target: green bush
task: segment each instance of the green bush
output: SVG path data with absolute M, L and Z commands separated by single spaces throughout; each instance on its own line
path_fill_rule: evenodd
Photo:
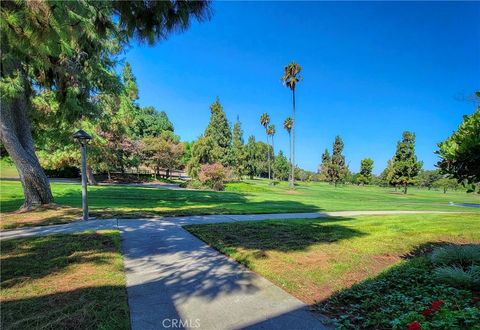
M 434 275 L 436 279 L 440 282 L 447 285 L 458 288 L 463 288 L 472 289 L 480 287 L 480 266 L 471 266 L 467 269 L 464 269 L 458 266 L 442 266 L 444 267 L 439 267 L 434 270 Z
M 469 245 L 452 246 L 454 245 L 435 249 L 432 253 L 430 259 L 434 265 L 453 266 L 459 266 L 463 268 L 468 267 L 472 265 L 480 265 L 480 245 L 468 244 Z
M 187 183 L 187 188 L 194 189 L 203 189 L 206 187 L 200 181 L 196 180 L 192 180 Z

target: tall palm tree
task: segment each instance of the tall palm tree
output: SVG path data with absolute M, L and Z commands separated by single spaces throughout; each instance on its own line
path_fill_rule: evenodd
M 273 158 L 273 162 L 275 157 L 274 144 L 274 136 L 276 132 L 275 125 L 271 124 L 267 127 L 267 135 L 271 137 L 271 147 Z M 275 179 L 275 172 L 274 174 L 272 170 L 272 178 Z M 270 154 L 270 149 L 269 151 L 269 156 Z
M 301 70 L 301 66 L 293 61 L 284 68 L 284 73 L 281 79 L 285 86 L 289 88 L 292 92 L 292 102 L 293 106 L 292 117 L 292 155 L 291 157 L 292 167 L 295 166 L 295 125 L 296 127 L 295 118 L 295 91 L 297 83 L 303 79 L 300 74 Z M 294 188 L 294 176 L 292 176 L 290 184 L 290 188 Z
M 291 117 L 287 117 L 289 118 L 286 118 L 283 125 L 284 129 L 286 129 L 289 135 L 289 160 L 290 166 L 289 185 L 292 186 L 293 186 L 292 180 L 293 174 L 293 168 L 291 160 L 292 150 L 292 145 L 291 132 L 293 125 L 293 121 Z
M 267 145 L 269 145 L 268 138 L 269 137 L 268 132 L 268 126 L 270 122 L 270 118 L 268 114 L 267 113 L 263 113 L 260 118 L 260 122 L 261 124 L 265 129 L 267 137 Z M 267 154 L 268 170 L 268 179 L 272 178 L 271 177 L 270 158 L 270 154 L 269 150 Z

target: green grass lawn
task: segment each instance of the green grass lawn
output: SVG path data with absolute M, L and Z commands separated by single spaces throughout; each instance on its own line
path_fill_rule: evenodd
M 247 266 L 305 302 L 312 304 L 328 298 L 334 291 L 349 287 L 353 284 L 375 275 L 394 264 L 401 263 L 404 256 L 417 247 L 427 243 L 444 242 L 464 243 L 469 242 L 480 242 L 480 217 L 476 214 L 453 214 L 394 215 L 382 216 L 361 216 L 349 218 L 329 218 L 286 220 L 199 225 L 186 226 L 186 229 L 215 248 Z
M 71 235 L 58 235 L 44 237 L 1 241 L 1 288 L 0 299 L 2 308 L 1 319 L 2 329 L 130 329 L 123 263 L 120 252 L 120 236 L 118 231 L 102 231 L 94 233 L 86 233 Z
M 19 176 L 15 166 L 11 160 L 6 158 L 2 158 L 1 160 L 0 158 L 0 178 L 18 178 Z
M 449 206 L 449 202 L 462 203 L 480 203 L 480 196 L 459 192 L 449 192 L 445 195 L 441 192 L 415 189 L 410 189 L 407 196 L 388 188 L 347 186 L 337 187 L 321 183 L 300 183 L 296 190 L 290 191 L 285 182 L 272 187 L 266 180 L 255 180 L 242 183 L 228 184 L 225 192 L 182 190 L 172 190 L 153 188 L 117 186 L 89 186 L 89 204 L 92 215 L 100 218 L 115 217 L 131 218 L 138 217 L 216 214 L 276 213 L 351 210 L 430 210 L 480 212 L 480 208 L 472 208 Z M 56 210 L 48 210 L 24 214 L 11 213 L 21 206 L 23 199 L 23 193 L 19 182 L 0 181 L 0 197 L 2 216 L 2 228 L 11 228 L 21 226 L 40 225 L 67 222 L 80 216 L 81 196 L 79 185 L 73 184 L 53 183 L 52 188 L 56 203 L 67 207 Z

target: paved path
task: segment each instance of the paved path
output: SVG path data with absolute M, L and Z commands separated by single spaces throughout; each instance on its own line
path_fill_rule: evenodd
M 159 219 L 97 220 L 60 225 L 20 229 L 0 232 L 1 240 L 16 238 L 93 230 L 119 228 L 122 236 L 122 251 L 124 260 L 132 330 L 148 329 L 179 328 L 177 324 L 182 323 L 180 328 L 221 329 L 329 329 L 322 317 L 308 311 L 308 306 L 265 279 L 213 249 L 183 229 L 182 225 L 193 224 L 275 219 L 312 218 L 335 216 L 345 216 L 420 213 L 445 213 L 443 212 L 411 211 L 349 211 L 339 212 L 280 214 L 230 215 L 195 216 L 177 217 Z

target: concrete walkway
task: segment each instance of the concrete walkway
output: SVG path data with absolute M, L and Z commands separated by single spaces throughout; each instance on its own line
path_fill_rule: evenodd
M 308 306 L 265 279 L 213 249 L 183 229 L 182 225 L 274 219 L 310 218 L 342 216 L 427 213 L 450 213 L 444 212 L 410 211 L 350 211 L 340 212 L 277 214 L 190 216 L 153 219 L 107 220 L 96 220 L 59 225 L 20 229 L 0 232 L 1 240 L 34 236 L 118 228 L 121 232 L 130 314 L 132 329 L 194 328 L 207 329 L 329 329 L 325 319 L 308 311 Z

